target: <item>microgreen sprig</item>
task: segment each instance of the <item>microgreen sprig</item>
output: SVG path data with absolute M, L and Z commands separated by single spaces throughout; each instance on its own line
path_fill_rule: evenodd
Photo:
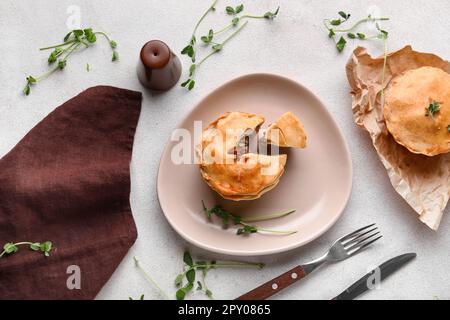
M 119 56 L 118 52 L 116 50 L 117 46 L 117 42 L 113 40 L 104 32 L 94 32 L 91 27 L 84 29 L 76 29 L 69 32 L 64 38 L 62 43 L 46 47 L 40 48 L 41 51 L 53 49 L 47 59 L 49 65 L 56 63 L 54 67 L 39 77 L 29 76 L 26 79 L 26 84 L 23 90 L 24 95 L 29 95 L 31 91 L 31 86 L 46 78 L 58 70 L 62 70 L 66 67 L 68 58 L 75 52 L 80 50 L 80 47 L 87 48 L 89 47 L 97 41 L 97 35 L 103 36 L 108 42 L 112 50 L 112 56 L 111 60 L 114 61 L 118 60 Z
M 246 22 L 238 29 L 228 37 L 221 43 L 215 43 L 212 47 L 212 51 L 201 60 L 197 63 L 192 63 L 189 69 L 189 77 L 186 81 L 181 84 L 182 87 L 186 87 L 188 90 L 192 90 L 194 88 L 195 84 L 194 76 L 197 69 L 207 60 L 212 56 L 222 50 L 225 44 L 229 41 L 241 31 L 247 24 L 247 22 Z
M 438 113 L 440 112 L 440 103 L 434 100 L 425 108 L 425 116 L 429 117 L 433 117 Z
M 380 33 L 376 35 L 372 36 L 368 36 L 364 33 L 360 32 L 355 33 L 353 32 L 356 28 L 362 24 L 367 23 L 371 23 L 381 21 L 386 21 L 390 19 L 386 17 L 375 18 L 370 15 L 364 18 L 359 20 L 350 27 L 343 29 L 338 29 L 334 27 L 340 26 L 351 18 L 351 14 L 341 11 L 338 13 L 341 18 L 335 19 L 324 19 L 324 23 L 325 27 L 328 31 L 328 36 L 333 39 L 338 34 L 346 34 L 348 38 L 353 39 L 365 40 L 376 39 L 382 39 L 387 38 L 387 32 L 381 29 L 377 23 L 377 28 Z M 342 35 L 336 43 L 336 47 L 339 52 L 343 51 L 347 42 Z
M 192 33 L 189 43 L 181 52 L 181 54 L 186 55 L 191 58 L 193 64 L 196 60 L 196 45 L 197 41 L 196 38 L 196 34 L 197 30 L 201 23 L 210 12 L 215 11 L 215 6 L 219 0 L 215 0 L 208 8 L 200 18 L 197 22 Z
M 137 299 L 133 299 L 130 295 L 129 300 L 144 300 L 144 294 L 141 294 L 139 298 Z
M 52 248 L 52 243 L 51 241 L 47 241 L 42 243 L 36 242 L 27 242 L 7 243 L 3 246 L 3 250 L 0 254 L 0 258 L 1 258 L 5 255 L 11 255 L 19 251 L 19 246 L 25 245 L 29 246 L 29 249 L 35 251 L 39 251 L 43 252 L 44 256 L 48 257 Z
M 276 7 L 278 8 L 273 12 L 269 11 L 265 13 L 262 15 L 250 15 L 246 14 L 239 17 L 234 17 L 229 24 L 228 23 L 225 27 L 221 28 L 217 31 L 215 31 L 211 29 L 210 32 L 212 31 L 212 35 L 213 36 L 220 34 L 230 29 L 230 28 L 238 26 L 240 22 L 244 20 L 245 19 L 265 19 L 272 20 L 276 18 L 279 12 L 280 7 Z M 210 43 L 212 41 L 210 41 L 206 43 Z
M 248 235 L 252 233 L 269 233 L 289 235 L 298 232 L 294 230 L 284 231 L 286 230 L 278 230 L 268 229 L 249 224 L 249 222 L 253 222 L 264 221 L 278 218 L 283 217 L 295 212 L 295 210 L 289 210 L 289 211 L 262 216 L 245 219 L 240 216 L 231 213 L 222 208 L 220 205 L 216 205 L 209 209 L 205 206 L 203 200 L 202 203 L 203 210 L 208 219 L 212 219 L 213 216 L 216 216 L 221 219 L 224 227 L 228 227 L 232 224 L 242 226 L 238 228 L 236 234 L 239 235 Z
M 146 271 L 141 265 L 140 262 L 136 256 L 134 256 L 133 259 L 135 263 L 135 265 L 142 273 L 147 281 L 157 290 L 161 297 L 162 297 L 167 300 L 171 299 L 168 296 L 164 291 L 150 275 Z M 143 300 L 143 295 L 141 295 L 141 299 L 139 300 Z M 131 296 L 129 299 L 132 300 Z
M 330 22 L 329 20 L 330 25 L 336 26 L 340 25 L 344 22 L 348 20 L 350 18 L 351 14 L 348 14 L 343 11 L 339 11 L 338 13 L 341 18 L 331 20 Z
M 226 9 L 226 13 L 230 15 L 234 15 L 238 14 L 244 10 L 244 6 L 242 3 L 234 8 L 230 6 L 227 6 Z
M 226 31 L 227 31 L 233 27 L 237 27 L 243 19 L 267 19 L 272 20 L 277 17 L 279 11 L 279 7 L 273 12 L 267 12 L 263 15 L 259 16 L 255 15 L 248 15 L 236 16 L 244 11 L 244 5 L 242 4 L 235 7 L 228 6 L 224 9 L 228 14 L 234 16 L 230 24 L 216 31 L 210 27 L 207 34 L 200 37 L 200 40 L 207 46 L 211 45 L 211 50 L 200 62 L 196 63 L 197 57 L 197 42 L 196 33 L 199 26 L 208 13 L 215 10 L 216 1 L 214 1 L 212 5 L 209 7 L 196 24 L 188 45 L 182 49 L 181 54 L 186 55 L 190 58 L 192 63 L 189 69 L 189 75 L 187 80 L 181 83 L 182 87 L 186 88 L 190 91 L 195 87 L 196 81 L 194 80 L 194 76 L 198 68 L 207 60 L 212 56 L 223 49 L 224 45 L 235 36 L 247 25 L 248 21 L 245 22 L 236 30 L 223 41 L 220 43 L 213 41 L 215 36 Z
M 338 12 L 340 18 L 336 19 L 324 19 L 323 21 L 324 25 L 328 32 L 328 36 L 334 40 L 338 34 L 345 34 L 349 39 L 368 40 L 379 40 L 383 41 L 384 54 L 383 57 L 383 65 L 381 77 L 381 90 L 380 90 L 382 97 L 384 94 L 384 86 L 387 63 L 388 49 L 388 32 L 382 29 L 379 24 L 380 21 L 386 21 L 390 18 L 384 17 L 375 18 L 370 15 L 359 20 L 350 27 L 341 29 L 337 28 L 336 27 L 341 25 L 349 20 L 352 15 L 343 11 Z M 378 33 L 374 35 L 367 35 L 361 32 L 355 32 L 356 28 L 365 23 L 375 23 Z M 341 35 L 337 41 L 335 41 L 335 46 L 338 52 L 343 52 L 347 43 L 345 37 Z
M 242 16 L 241 19 L 249 18 L 254 19 L 267 19 L 272 20 L 276 18 L 279 12 L 280 7 L 276 7 L 278 8 L 273 12 L 269 11 L 260 16 L 254 15 L 247 15 L 247 14 Z
M 262 269 L 265 265 L 262 263 L 258 263 L 234 261 L 194 261 L 190 253 L 187 251 L 183 253 L 184 271 L 176 276 L 175 280 L 175 284 L 178 288 L 176 295 L 177 300 L 183 300 L 189 292 L 193 290 L 195 283 L 197 284 L 196 290 L 203 292 L 208 298 L 213 298 L 213 294 L 206 284 L 206 276 L 211 269 L 228 268 L 251 268 Z M 197 280 L 196 283 L 196 271 L 201 271 L 202 275 L 201 281 Z

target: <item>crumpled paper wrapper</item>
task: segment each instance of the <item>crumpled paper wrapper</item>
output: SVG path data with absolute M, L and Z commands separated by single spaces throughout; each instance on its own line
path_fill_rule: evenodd
M 394 188 L 418 214 L 421 221 L 432 229 L 437 230 L 442 216 L 450 195 L 450 154 L 445 154 L 432 157 L 412 153 L 395 141 L 388 131 L 383 116 L 383 104 L 381 94 L 377 94 L 381 89 L 381 77 L 383 65 L 383 57 L 373 58 L 368 54 L 366 48 L 358 47 L 354 51 L 346 66 L 348 80 L 351 87 L 352 107 L 355 123 L 369 132 L 374 146 L 382 162 L 386 169 L 391 182 Z M 411 46 L 407 46 L 402 49 L 388 55 L 385 82 L 386 88 L 393 78 L 406 71 L 424 66 L 433 66 L 450 73 L 450 63 L 433 54 L 416 52 L 412 50 Z

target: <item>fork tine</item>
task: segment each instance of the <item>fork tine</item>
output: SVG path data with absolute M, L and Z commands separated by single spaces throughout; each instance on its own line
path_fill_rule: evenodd
M 366 243 L 365 243 L 358 247 L 350 251 L 348 251 L 349 256 L 351 256 L 357 253 L 366 247 L 370 245 L 381 238 L 382 238 L 381 234 L 380 236 Z
M 347 240 L 353 236 L 366 229 L 371 227 L 375 225 L 375 223 L 368 225 L 359 229 L 344 236 L 337 240 L 341 242 Z
M 359 234 L 347 240 L 343 241 L 341 241 L 341 244 L 345 246 L 349 246 L 348 245 L 353 243 L 365 235 L 370 233 L 378 229 L 376 225 L 375 227 L 369 230 Z
M 381 233 L 379 232 L 375 232 L 375 233 L 368 235 L 363 238 L 358 240 L 353 240 L 357 242 L 356 243 L 348 244 L 344 246 L 344 250 L 345 248 L 348 252 L 349 251 L 359 246 L 363 243 L 377 235 Z

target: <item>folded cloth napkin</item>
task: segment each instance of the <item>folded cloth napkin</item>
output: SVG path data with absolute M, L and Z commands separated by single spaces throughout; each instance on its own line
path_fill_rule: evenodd
M 129 170 L 134 136 L 141 108 L 141 93 L 107 86 L 99 86 L 88 89 L 57 108 L 27 134 L 0 162 L 0 244 L 25 241 L 37 242 L 52 241 L 54 246 L 47 258 L 42 252 L 31 251 L 27 246 L 19 246 L 19 252 L 0 258 L 0 299 L 93 299 L 112 274 L 138 236 L 129 203 L 130 185 L 130 174 Z

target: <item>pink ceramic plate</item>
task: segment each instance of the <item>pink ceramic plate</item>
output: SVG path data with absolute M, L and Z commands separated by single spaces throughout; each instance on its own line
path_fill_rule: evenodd
M 234 255 L 260 255 L 276 253 L 292 249 L 308 243 L 321 235 L 332 226 L 341 215 L 350 196 L 352 183 L 352 166 L 348 149 L 340 130 L 320 100 L 306 88 L 296 82 L 280 76 L 268 74 L 250 74 L 229 82 L 214 91 L 201 101 L 188 115 L 178 127 L 194 132 L 194 121 L 202 121 L 205 126 L 227 111 L 240 111 L 264 115 L 266 119 L 263 129 L 285 112 L 291 111 L 301 119 L 308 134 L 308 145 L 306 149 L 293 149 L 289 151 L 286 168 L 278 186 L 257 200 L 236 202 L 225 200 L 208 187 L 202 179 L 197 164 L 175 164 L 171 159 L 172 150 L 179 142 L 170 141 L 166 147 L 161 159 L 157 182 L 157 189 L 160 205 L 167 219 L 172 226 L 183 238 L 197 246 L 215 252 Z M 293 235 L 252 234 L 248 236 L 236 236 L 236 228 L 223 229 L 219 220 L 209 221 L 202 212 L 201 199 L 210 207 L 218 203 L 231 212 L 245 217 L 253 214 L 262 215 L 296 208 L 295 213 L 279 219 L 255 223 L 261 227 L 285 230 L 299 230 Z

